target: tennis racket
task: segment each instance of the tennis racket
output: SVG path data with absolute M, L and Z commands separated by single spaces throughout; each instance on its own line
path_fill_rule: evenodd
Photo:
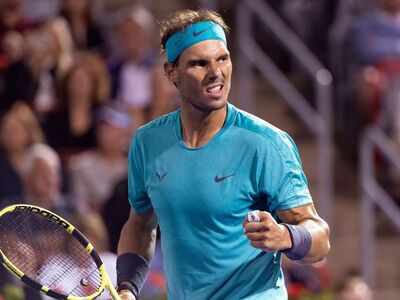
M 6 207 L 0 211 L 0 263 L 10 272 L 27 285 L 53 298 L 71 300 L 95 299 L 107 288 L 113 300 L 121 300 L 112 284 L 99 255 L 86 237 L 69 222 L 52 212 L 37 206 L 21 204 Z

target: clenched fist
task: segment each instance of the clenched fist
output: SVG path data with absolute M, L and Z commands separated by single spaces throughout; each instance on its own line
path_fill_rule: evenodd
M 262 250 L 270 252 L 284 250 L 288 249 L 292 247 L 292 243 L 290 235 L 288 230 L 283 224 L 278 224 L 271 214 L 265 211 L 258 211 L 259 218 L 259 222 L 250 222 L 247 218 L 243 223 L 244 230 L 246 235 L 250 241 L 253 247 L 258 248 Z

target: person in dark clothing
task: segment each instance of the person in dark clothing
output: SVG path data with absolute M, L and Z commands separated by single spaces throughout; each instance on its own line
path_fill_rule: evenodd
M 56 107 L 53 111 L 48 114 L 46 120 L 43 124 L 44 129 L 49 145 L 59 152 L 64 152 L 68 155 L 95 147 L 96 143 L 95 126 L 95 115 L 97 108 L 108 100 L 109 94 L 109 80 L 106 68 L 104 62 L 101 57 L 92 53 L 82 53 L 77 58 L 75 63 L 66 75 L 62 83 Z
M 74 0 L 63 0 L 60 15 L 65 18 L 70 28 L 72 36 L 76 49 L 81 50 L 87 50 L 96 51 L 102 54 L 106 55 L 106 43 L 100 26 L 95 21 L 91 9 L 90 1 L 86 0 L 82 0 L 78 1 Z
M 110 250 L 115 253 L 117 252 L 117 248 L 121 230 L 129 216 L 130 207 L 128 202 L 126 201 L 128 194 L 127 195 L 128 185 L 128 181 L 126 177 L 116 185 L 112 194 L 110 198 L 106 202 L 103 208 L 102 212 L 102 216 L 106 226 L 108 233 L 110 246 Z
M 29 107 L 23 103 L 17 103 L 0 119 L 0 208 L 6 205 L 19 200 L 23 194 L 23 179 L 26 173 L 26 164 L 28 149 L 34 144 L 43 141 L 43 134 L 35 117 Z

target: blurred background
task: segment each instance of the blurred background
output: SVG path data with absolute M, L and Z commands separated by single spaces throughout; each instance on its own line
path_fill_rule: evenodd
M 120 230 L 128 215 L 126 166 L 129 141 L 137 127 L 164 113 L 174 110 L 179 104 L 178 96 L 163 74 L 157 21 L 175 10 L 185 8 L 208 8 L 217 10 L 231 27 L 229 42 L 234 68 L 231 102 L 288 132 L 298 145 L 314 199 L 320 213 L 331 225 L 332 249 L 328 259 L 314 265 L 305 266 L 283 260 L 290 300 L 311 299 L 368 300 L 376 299 L 395 300 L 400 298 L 400 34 L 400 0 L 193 0 L 145 1 L 121 0 L 0 0 L 0 207 L 21 202 L 39 205 L 52 210 L 71 220 L 93 241 L 115 279 L 115 254 Z M 162 268 L 162 257 L 158 248 L 141 300 L 165 299 L 165 280 Z M 22 286 L 0 269 L 0 300 L 45 299 L 35 292 Z

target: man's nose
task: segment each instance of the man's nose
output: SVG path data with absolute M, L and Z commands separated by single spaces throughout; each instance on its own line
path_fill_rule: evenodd
M 215 79 L 221 76 L 222 74 L 222 72 L 220 67 L 217 62 L 212 62 L 209 64 L 208 73 L 210 79 Z

